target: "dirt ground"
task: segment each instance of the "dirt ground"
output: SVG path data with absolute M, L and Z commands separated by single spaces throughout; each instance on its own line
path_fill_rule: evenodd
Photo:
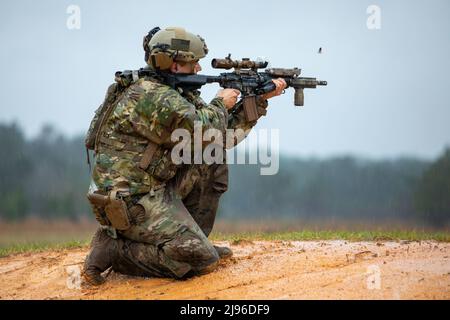
M 242 241 L 239 243 L 215 242 L 220 245 L 230 245 L 234 252 L 233 258 L 221 262 L 220 266 L 214 273 L 181 281 L 166 279 L 130 277 L 110 272 L 106 283 L 99 287 L 88 286 L 79 279 L 79 272 L 88 248 L 21 254 L 0 258 L 0 299 L 203 299 L 450 299 L 450 243 L 440 243 L 432 241 L 412 242 L 362 242 L 328 241 Z

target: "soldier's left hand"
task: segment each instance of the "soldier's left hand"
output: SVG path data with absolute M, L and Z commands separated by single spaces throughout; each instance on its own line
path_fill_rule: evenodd
M 282 94 L 284 89 L 288 86 L 283 78 L 277 78 L 279 79 L 274 79 L 272 80 L 274 83 L 276 87 L 273 91 L 266 93 L 260 96 L 264 99 L 269 99 L 273 97 L 278 96 Z

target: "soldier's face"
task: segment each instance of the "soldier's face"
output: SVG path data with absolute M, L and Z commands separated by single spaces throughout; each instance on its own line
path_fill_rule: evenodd
M 171 71 L 174 73 L 196 74 L 197 73 L 202 70 L 202 69 L 198 61 L 196 62 L 185 63 L 184 65 L 174 62 L 174 65 L 172 65 Z

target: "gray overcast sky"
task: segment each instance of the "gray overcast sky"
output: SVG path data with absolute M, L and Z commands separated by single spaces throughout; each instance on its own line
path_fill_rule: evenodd
M 1 122 L 16 120 L 25 129 L 28 136 L 36 135 L 43 123 L 51 123 L 64 132 L 71 135 L 85 132 L 95 109 L 101 102 L 115 71 L 143 67 L 142 36 L 153 27 L 181 26 L 206 38 L 210 52 L 203 62 L 204 74 L 218 74 L 209 65 L 211 58 L 232 54 L 235 58 L 264 56 L 276 67 L 301 67 L 304 75 L 329 81 L 329 86 L 305 91 L 305 107 L 300 108 L 293 105 L 293 91 L 289 88 L 284 95 L 273 99 L 267 116 L 257 124 L 259 128 L 280 128 L 281 150 L 290 154 L 324 156 L 348 153 L 378 158 L 411 155 L 434 159 L 450 141 L 450 91 L 448 87 L 450 74 L 450 18 L 450 1 L 366 1 L 362 0 L 348 1 L 196 1 L 41 1 L 5 0 L 0 3 L 0 63 L 2 74 L 0 80 Z M 67 7 L 73 3 L 81 8 L 81 30 L 70 30 L 66 27 Z M 381 8 L 381 30 L 367 29 L 367 7 L 373 3 Z M 204 99 L 212 99 L 218 87 L 203 88 Z M 323 54 L 316 54 L 319 47 L 323 47 Z

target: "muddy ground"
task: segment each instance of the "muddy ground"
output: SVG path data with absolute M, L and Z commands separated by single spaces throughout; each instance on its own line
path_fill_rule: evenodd
M 49 251 L 45 252 L 21 254 L 0 258 L 0 299 L 270 299 L 450 299 L 450 243 L 440 243 L 432 241 L 412 242 L 403 241 L 393 242 L 302 241 L 243 241 L 239 243 L 215 242 L 220 245 L 231 245 L 235 257 L 221 262 L 220 266 L 214 273 L 181 281 L 166 279 L 130 277 L 110 272 L 106 283 L 99 287 L 91 287 L 80 281 L 79 272 L 88 248 Z

